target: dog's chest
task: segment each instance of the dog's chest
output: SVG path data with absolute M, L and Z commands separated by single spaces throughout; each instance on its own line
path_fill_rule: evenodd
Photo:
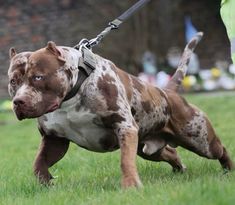
M 89 110 L 81 109 L 78 111 L 76 111 L 72 108 L 66 110 L 60 109 L 52 113 L 48 113 L 46 116 L 47 120 L 43 122 L 44 126 L 49 134 L 51 131 L 55 132 L 59 137 L 63 137 L 68 139 L 78 145 L 82 147 L 92 151 L 103 152 L 115 150 L 118 146 L 118 142 L 113 132 L 109 129 L 104 127 L 102 122 L 100 118 L 96 115 L 90 112 Z

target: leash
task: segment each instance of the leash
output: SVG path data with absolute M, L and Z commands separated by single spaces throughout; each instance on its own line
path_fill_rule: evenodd
M 118 17 L 108 24 L 108 26 L 99 34 L 94 38 L 90 40 L 86 39 L 82 39 L 74 48 L 78 50 L 80 46 L 83 45 L 89 49 L 99 44 L 100 42 L 111 30 L 118 29 L 121 24 L 137 11 L 150 1 L 151 0 L 140 0 L 133 5 L 127 10 Z
M 122 14 L 111 22 L 108 25 L 103 31 L 94 38 L 90 40 L 86 39 L 82 39 L 74 48 L 82 52 L 82 56 L 79 60 L 78 67 L 79 71 L 79 75 L 77 79 L 76 83 L 69 93 L 67 94 L 63 100 L 63 102 L 64 102 L 70 99 L 75 96 L 83 83 L 95 69 L 96 67 L 96 58 L 94 54 L 92 53 L 91 48 L 99 44 L 100 42 L 111 30 L 118 29 L 121 24 L 126 20 L 134 13 L 141 8 L 151 0 L 140 0 L 137 2 Z

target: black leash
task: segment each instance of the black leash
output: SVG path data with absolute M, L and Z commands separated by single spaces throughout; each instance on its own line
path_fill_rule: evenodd
M 74 86 L 71 90 L 65 97 L 63 101 L 66 101 L 70 99 L 75 96 L 83 83 L 87 78 L 92 73 L 95 68 L 96 64 L 96 61 L 94 55 L 91 50 L 91 48 L 98 44 L 110 31 L 114 29 L 118 29 L 120 25 L 134 13 L 141 8 L 151 0 L 140 0 L 137 2 L 131 7 L 118 17 L 108 24 L 108 27 L 107 27 L 99 34 L 94 38 L 90 40 L 86 39 L 82 39 L 74 48 L 81 51 L 82 53 L 82 59 L 79 60 L 79 66 L 78 64 L 79 74 L 76 84 Z
M 126 20 L 133 14 L 141 8 L 151 0 L 140 0 L 137 2 L 122 14 L 111 22 L 108 25 L 103 31 L 94 38 L 90 40 L 84 39 L 83 39 L 74 47 L 78 50 L 81 45 L 85 45 L 88 49 L 90 49 L 99 43 L 110 31 L 114 29 L 118 29 L 120 25 L 121 24 Z

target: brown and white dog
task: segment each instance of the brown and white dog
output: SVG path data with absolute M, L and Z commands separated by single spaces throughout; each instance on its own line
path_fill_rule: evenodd
M 42 139 L 40 147 L 34 165 L 34 173 L 42 183 L 48 183 L 52 177 L 48 169 L 62 158 L 68 150 L 69 143 L 73 142 L 82 147 L 91 151 L 102 152 L 112 151 L 120 148 L 121 155 L 122 184 L 123 188 L 141 185 L 136 166 L 136 154 L 150 161 L 167 161 L 175 170 L 184 171 L 184 167 L 177 155 L 176 150 L 171 147 L 181 146 L 201 156 L 211 159 L 218 159 L 222 167 L 229 170 L 233 168 L 233 164 L 211 125 L 204 113 L 194 106 L 186 102 L 184 98 L 179 95 L 177 91 L 185 74 L 189 59 L 192 51 L 203 34 L 199 33 L 186 47 L 179 67 L 167 87 L 163 90 L 141 81 L 135 77 L 119 69 L 110 61 L 96 55 L 96 68 L 93 72 L 84 82 L 76 95 L 67 101 L 63 101 L 68 92 L 73 88 L 80 73 L 77 68 L 81 52 L 73 48 L 56 46 L 54 42 L 49 42 L 46 47 L 36 51 L 17 54 L 14 49 L 10 50 L 11 63 L 9 70 L 9 92 L 13 99 L 14 111 L 19 120 L 27 118 L 38 118 L 38 124 Z

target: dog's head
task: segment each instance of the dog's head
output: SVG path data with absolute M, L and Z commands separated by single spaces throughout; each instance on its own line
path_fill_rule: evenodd
M 68 77 L 61 72 L 61 71 L 65 63 L 65 60 L 62 55 L 60 50 L 56 46 L 54 42 L 48 42 L 47 46 L 41 49 L 34 52 L 25 52 L 17 54 L 16 53 L 15 49 L 10 49 L 10 57 L 11 61 L 9 71 L 8 73 L 9 77 L 9 92 L 13 100 L 13 108 L 16 115 L 19 120 L 27 118 L 34 118 L 39 117 L 44 114 L 56 110 L 60 105 L 67 92 L 69 86 Z

